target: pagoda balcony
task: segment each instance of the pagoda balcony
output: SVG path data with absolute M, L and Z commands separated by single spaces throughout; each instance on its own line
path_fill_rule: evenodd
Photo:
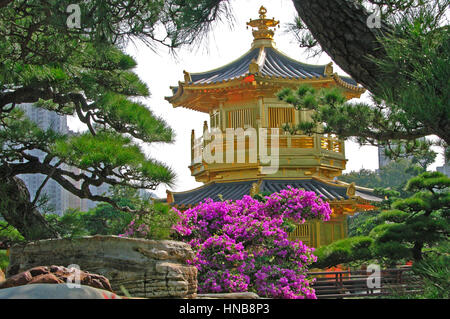
M 346 165 L 344 141 L 334 137 L 315 134 L 311 136 L 305 135 L 295 135 L 285 134 L 283 130 L 279 130 L 280 134 L 270 135 L 270 128 L 267 135 L 263 136 L 256 135 L 252 137 L 245 136 L 233 136 L 234 140 L 227 139 L 227 134 L 216 134 L 206 141 L 202 137 L 196 138 L 193 131 L 191 137 L 191 163 L 190 168 L 193 176 L 201 175 L 207 171 L 218 171 L 232 169 L 250 169 L 250 167 L 258 167 L 260 162 L 260 141 L 262 138 L 261 144 L 266 150 L 266 154 L 271 155 L 274 151 L 278 155 L 280 168 L 293 171 L 297 168 L 317 168 L 319 167 L 336 171 L 340 171 L 344 170 Z M 206 151 L 218 161 L 212 162 L 205 161 L 204 152 Z M 213 142 L 215 137 L 221 140 L 222 148 Z M 209 150 L 205 149 L 210 142 Z M 232 146 L 232 151 L 231 156 L 229 151 Z
M 280 151 L 280 155 L 283 151 L 290 150 L 288 151 L 303 150 L 317 150 L 323 153 L 340 155 L 344 155 L 344 141 L 334 137 L 329 137 L 316 134 L 312 136 L 306 135 L 293 135 L 280 133 L 278 140 L 278 148 Z M 204 149 L 207 143 L 212 143 L 212 140 L 208 141 L 204 141 L 203 137 L 196 138 L 192 134 L 191 145 L 191 163 L 200 162 L 199 156 L 202 156 Z M 233 146 L 234 144 L 234 150 L 241 150 L 243 146 L 247 152 L 250 148 L 250 138 L 245 137 L 245 145 L 239 137 L 234 136 Z M 227 149 L 227 134 L 216 135 L 215 136 L 222 139 L 222 150 L 224 154 Z M 263 145 L 270 149 L 272 145 L 272 137 L 269 130 L 267 135 L 264 139 Z M 256 141 L 256 148 L 258 144 L 258 141 Z

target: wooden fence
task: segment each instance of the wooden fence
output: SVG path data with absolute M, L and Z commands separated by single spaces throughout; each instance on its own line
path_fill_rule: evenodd
M 336 271 L 328 272 L 310 272 L 309 275 L 317 279 L 313 286 L 315 290 L 318 299 L 331 298 L 373 297 L 371 296 L 390 295 L 397 296 L 407 294 L 413 294 L 422 292 L 422 284 L 420 280 L 412 271 L 411 267 L 401 267 L 403 268 L 385 269 L 380 270 L 379 285 L 373 288 L 374 279 L 373 274 L 363 270 Z

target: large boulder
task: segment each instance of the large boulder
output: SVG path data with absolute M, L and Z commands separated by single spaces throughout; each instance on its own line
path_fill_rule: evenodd
M 5 275 L 1 269 L 0 270 L 0 283 L 2 283 L 5 279 Z
M 40 283 L 51 284 L 70 283 L 88 286 L 104 290 L 112 291 L 109 281 L 106 277 L 99 275 L 93 274 L 80 270 L 69 269 L 62 266 L 39 266 L 13 276 L 8 278 L 8 279 L 0 284 L 0 289 L 9 288 L 23 285 Z
M 0 299 L 121 299 L 123 298 L 111 292 L 87 286 L 81 286 L 78 288 L 71 288 L 65 284 L 34 284 L 2 289 L 0 291 Z
M 193 266 L 189 265 L 185 262 L 194 256 L 190 245 L 182 242 L 166 240 L 150 240 L 120 237 L 116 236 L 90 236 L 81 238 L 67 239 L 54 239 L 37 241 L 24 245 L 16 245 L 10 248 L 10 263 L 6 274 L 8 278 L 19 273 L 31 268 L 43 265 L 78 265 L 79 269 L 104 276 L 109 279 L 113 291 L 123 294 L 122 286 L 133 297 L 158 298 L 194 298 L 197 290 L 197 269 Z

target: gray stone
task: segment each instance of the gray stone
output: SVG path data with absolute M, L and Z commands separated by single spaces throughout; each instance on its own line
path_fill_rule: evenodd
M 123 298 L 111 292 L 87 286 L 84 286 L 69 288 L 67 284 L 34 284 L 28 285 L 2 289 L 0 291 L 0 299 L 121 299 Z
M 37 241 L 24 245 L 16 245 L 10 248 L 10 263 L 6 273 L 7 277 L 37 266 L 48 265 L 59 265 L 68 266 L 73 264 L 78 265 L 79 269 L 104 276 L 109 280 L 113 291 L 121 293 L 122 285 L 133 297 L 156 298 L 194 298 L 197 290 L 197 269 L 193 266 L 187 264 L 185 260 L 192 259 L 194 255 L 190 245 L 182 242 L 167 240 L 150 240 L 120 237 L 116 236 L 90 236 L 81 238 L 67 239 L 54 239 Z

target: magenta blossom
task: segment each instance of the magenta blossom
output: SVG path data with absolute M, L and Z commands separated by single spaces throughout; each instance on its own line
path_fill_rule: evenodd
M 181 220 L 173 227 L 181 239 L 191 244 L 195 252 L 195 258 L 188 262 L 198 267 L 199 292 L 224 292 L 253 291 L 262 296 L 274 298 L 316 298 L 315 293 L 311 286 L 313 280 L 307 277 L 308 266 L 317 260 L 313 253 L 314 249 L 306 246 L 300 241 L 289 241 L 286 224 L 291 223 L 303 224 L 306 219 L 318 219 L 326 221 L 330 219 L 331 213 L 330 205 L 312 192 L 290 187 L 268 196 L 261 202 L 249 196 L 245 196 L 240 200 L 215 202 L 208 198 L 196 206 L 183 212 L 175 209 Z

